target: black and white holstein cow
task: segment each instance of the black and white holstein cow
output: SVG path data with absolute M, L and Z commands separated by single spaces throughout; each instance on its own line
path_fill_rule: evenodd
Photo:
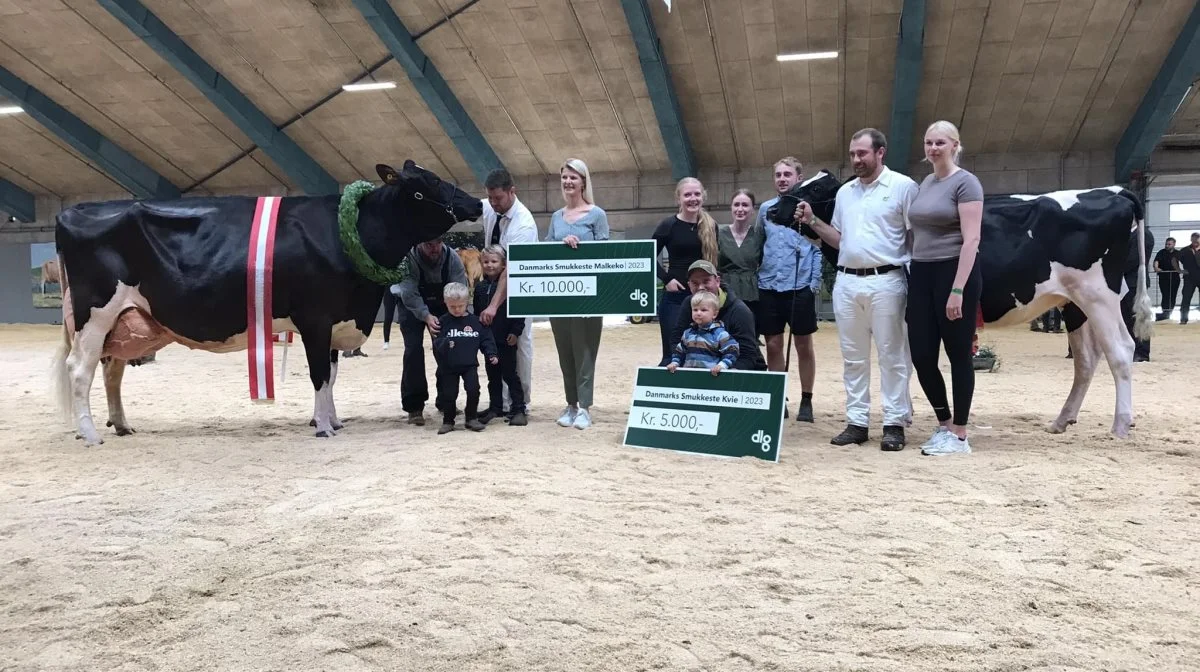
M 1052 308 L 1062 307 L 1074 360 L 1074 384 L 1058 417 L 1047 428 L 1058 434 L 1075 422 L 1101 356 L 1106 357 L 1115 380 L 1116 402 L 1112 434 L 1124 439 L 1133 425 L 1132 390 L 1133 337 L 1149 339 L 1153 328 L 1153 311 L 1146 287 L 1144 208 L 1135 195 L 1118 186 L 1100 188 L 1060 191 L 1038 195 L 985 196 L 979 256 L 982 283 L 981 308 L 983 323 L 998 326 L 1024 324 Z M 770 216 L 774 222 L 790 221 L 799 200 L 808 200 L 816 216 L 830 222 L 840 182 L 823 170 L 818 175 L 797 185 Z M 1135 230 L 1140 261 L 1136 290 L 1127 286 L 1123 274 Z M 1120 303 L 1127 291 L 1134 291 L 1135 334 L 1129 334 L 1122 318 Z M 837 249 L 821 244 L 827 259 L 836 259 Z
M 360 185 L 365 194 L 358 203 L 357 233 L 367 260 L 347 252 L 339 231 L 339 196 L 285 197 L 272 201 L 250 197 L 224 197 L 85 203 L 65 209 L 57 217 L 56 240 L 63 278 L 63 341 L 54 364 L 60 410 L 70 415 L 86 445 L 102 443 L 91 414 L 89 398 L 96 367 L 103 357 L 110 424 L 119 436 L 132 432 L 121 405 L 120 386 L 126 362 L 174 343 L 219 354 L 245 350 L 255 334 L 297 331 L 303 341 L 315 395 L 314 422 L 317 436 L 331 436 L 340 426 L 331 392 L 337 375 L 337 351 L 361 347 L 380 306 L 385 286 L 364 276 L 361 267 L 373 261 L 381 269 L 396 269 L 415 244 L 438 237 L 458 222 L 482 216 L 481 201 L 409 160 L 399 172 L 384 164 L 377 165 L 382 186 Z M 249 272 L 251 234 L 265 201 L 276 211 L 274 233 L 269 294 L 263 294 L 258 277 Z M 247 310 L 261 300 L 260 320 L 252 320 Z

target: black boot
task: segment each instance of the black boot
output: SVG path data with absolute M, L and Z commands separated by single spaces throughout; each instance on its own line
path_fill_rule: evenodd
M 812 405 L 812 393 L 802 393 L 802 398 L 797 412 L 796 421 L 814 423 L 814 417 Z
M 899 451 L 903 449 L 906 444 L 904 428 L 898 425 L 885 426 L 883 430 L 883 437 L 880 448 L 884 451 Z
M 868 428 L 851 424 L 848 424 L 844 430 L 838 435 L 831 439 L 830 444 L 837 446 L 843 446 L 851 444 L 861 444 L 865 442 L 869 439 L 869 435 Z

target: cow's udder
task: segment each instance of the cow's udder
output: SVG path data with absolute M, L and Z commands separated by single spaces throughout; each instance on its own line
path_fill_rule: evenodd
M 127 360 L 136 359 L 151 354 L 174 341 L 171 335 L 155 320 L 139 308 L 133 307 L 123 312 L 106 338 L 102 355 Z

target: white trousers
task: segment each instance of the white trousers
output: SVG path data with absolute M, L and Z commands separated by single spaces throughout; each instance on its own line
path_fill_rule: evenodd
M 882 275 L 856 276 L 838 272 L 832 294 L 833 305 L 844 363 L 844 381 L 847 395 L 846 408 L 848 424 L 869 427 L 870 401 L 870 360 L 871 342 L 875 342 L 879 363 L 884 425 L 905 426 L 911 418 L 911 396 L 909 391 L 911 363 L 905 318 L 907 299 L 907 280 L 901 269 Z
M 517 341 L 517 370 L 522 382 L 526 406 L 530 406 L 531 392 L 533 344 L 533 324 L 532 319 L 526 319 L 525 327 Z M 507 384 L 503 384 L 503 405 L 506 412 L 510 409 L 511 400 Z

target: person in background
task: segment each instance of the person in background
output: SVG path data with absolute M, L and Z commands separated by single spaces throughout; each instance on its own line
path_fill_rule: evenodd
M 512 177 L 506 169 L 494 169 L 485 179 L 487 198 L 483 200 L 484 247 L 499 244 L 507 257 L 510 243 L 538 242 L 538 229 L 532 214 L 518 198 Z M 523 408 L 512 410 L 510 394 L 507 384 L 503 385 L 503 398 L 505 411 L 510 414 L 518 410 L 527 415 L 531 400 L 532 380 L 533 329 L 528 327 L 521 333 L 517 343 L 517 371 L 523 386 Z M 482 324 L 488 327 L 507 301 L 507 274 L 503 274 L 488 306 L 478 313 Z
M 679 211 L 658 224 L 652 236 L 656 243 L 656 260 L 665 249 L 668 255 L 668 265 L 657 264 L 658 277 L 664 284 L 664 293 L 658 308 L 662 354 L 659 366 L 665 366 L 670 359 L 675 343 L 671 341 L 671 333 L 681 308 L 690 296 L 687 285 L 687 268 L 697 259 L 704 259 L 713 264 L 717 263 L 717 223 L 703 207 L 706 194 L 700 181 L 693 177 L 685 177 L 677 183 L 675 195 Z
M 402 409 L 407 413 L 409 424 L 424 426 L 423 407 L 429 396 L 425 367 L 424 332 L 428 331 L 435 339 L 440 329 L 439 316 L 447 312 L 444 300 L 444 288 L 451 283 L 467 284 L 466 271 L 458 255 L 439 238 L 417 245 L 406 257 L 411 274 L 402 282 L 392 286 L 390 291 L 400 298 L 401 307 L 399 325 L 404 341 L 404 349 L 402 361 L 401 394 Z
M 478 372 L 478 354 L 482 351 L 488 363 L 494 365 L 498 364 L 497 349 L 490 330 L 484 327 L 477 316 L 468 313 L 469 291 L 465 284 L 453 282 L 444 287 L 444 303 L 447 311 L 438 317 L 439 329 L 432 343 L 436 362 L 437 395 L 435 406 L 442 412 L 443 422 L 437 434 L 444 434 L 454 430 L 460 379 L 466 392 L 465 427 L 473 431 L 482 431 L 486 427 L 478 418 L 480 387 Z
M 718 259 L 716 268 L 732 292 L 746 304 L 756 316 L 759 302 L 758 273 L 762 263 L 765 238 L 763 227 L 757 225 L 754 218 L 756 204 L 754 194 L 746 189 L 739 189 L 735 194 L 730 205 L 732 220 L 730 225 L 718 227 Z
M 812 402 L 816 363 L 812 335 L 817 331 L 816 298 L 821 286 L 822 270 L 821 250 L 796 230 L 767 221 L 767 211 L 780 200 L 777 196 L 760 205 L 756 225 L 765 231 L 763 259 L 758 275 L 759 295 L 758 331 L 765 337 L 768 367 L 772 371 L 786 371 L 784 329 L 790 329 L 794 342 L 802 392 L 802 397 L 796 416 L 797 421 L 814 422 Z M 775 187 L 780 195 L 785 193 L 802 180 L 802 167 L 798 159 L 789 156 L 781 159 L 774 166 Z
M 732 368 L 739 354 L 739 344 L 716 318 L 720 306 L 718 297 L 710 292 L 701 291 L 691 295 L 691 324 L 674 348 L 666 368 L 673 374 L 680 366 L 686 368 L 707 368 L 715 377 L 723 370 Z
M 1168 320 L 1175 306 L 1180 284 L 1180 277 L 1178 256 L 1179 252 L 1175 247 L 1177 241 L 1172 237 L 1168 237 L 1165 241 L 1164 248 L 1157 253 L 1153 261 L 1153 270 L 1157 275 L 1161 298 L 1160 303 L 1160 312 L 1155 321 Z
M 551 317 L 550 322 L 563 378 L 567 406 L 557 420 L 557 425 L 585 430 L 592 425 L 590 410 L 593 400 L 595 366 L 603 327 L 603 317 Z M 609 227 L 605 211 L 594 204 L 592 183 L 587 166 L 583 161 L 573 158 L 564 162 L 560 168 L 560 185 L 565 206 L 553 213 L 545 240 L 562 242 L 572 248 L 577 248 L 581 241 L 609 240 Z
M 830 442 L 839 446 L 864 443 L 869 437 L 871 344 L 875 345 L 879 362 L 883 417 L 882 451 L 901 451 L 907 443 L 904 428 L 911 416 L 909 350 L 905 326 L 908 284 L 904 268 L 910 259 L 909 211 L 919 189 L 913 179 L 889 169 L 883 164 L 887 149 L 886 136 L 875 128 L 865 128 L 853 134 L 849 147 L 850 159 L 856 178 L 840 186 L 830 224 L 814 218 L 810 205 L 803 201 L 797 211 L 799 222 L 809 224 L 815 233 L 830 246 L 838 249 L 838 272 L 832 294 L 837 327 L 844 363 L 847 427 Z
M 501 304 L 486 328 L 490 330 L 498 351 L 498 361 L 495 365 L 489 361 L 485 367 L 488 380 L 489 407 L 479 418 L 484 425 L 499 417 L 505 416 L 503 388 L 511 390 L 512 408 L 506 420 L 512 426 L 527 426 L 527 416 L 525 412 L 524 389 L 518 370 L 518 345 L 527 323 L 524 318 L 508 318 L 505 304 Z M 506 255 L 502 245 L 494 244 L 484 248 L 480 256 L 483 275 L 474 287 L 474 307 L 477 314 L 481 314 L 491 304 L 505 275 Z
M 937 415 L 939 426 L 922 449 L 924 456 L 971 452 L 966 430 L 975 384 L 972 347 L 981 288 L 980 271 L 977 262 L 984 194 L 978 178 L 958 165 L 962 149 L 958 129 L 949 121 L 938 121 L 930 125 L 924 136 L 925 156 L 935 171 L 924 179 L 909 211 L 913 241 L 906 317 L 912 361 L 923 391 Z M 937 363 L 943 343 L 951 366 L 953 413 L 948 399 L 945 383 Z
M 1200 232 L 1193 232 L 1190 237 L 1190 245 L 1180 250 L 1178 257 L 1179 268 L 1182 275 L 1182 290 L 1181 301 L 1179 305 L 1181 315 L 1179 324 L 1184 325 L 1188 323 L 1191 303 L 1193 296 L 1200 282 Z

